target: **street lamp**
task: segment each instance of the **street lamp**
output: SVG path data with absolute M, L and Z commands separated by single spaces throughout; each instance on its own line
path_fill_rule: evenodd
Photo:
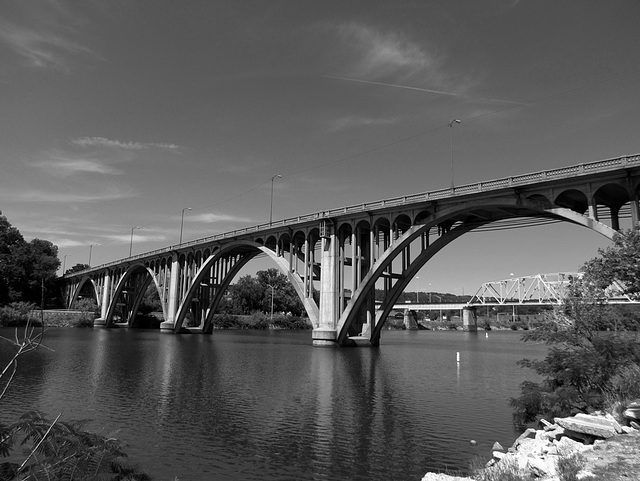
M 89 253 L 88 264 L 89 268 L 91 265 L 92 251 L 92 247 L 95 245 L 100 245 L 98 244 L 90 244 L 89 249 Z
M 66 263 L 66 258 L 72 256 L 69 254 L 65 254 L 63 260 L 63 264 L 62 275 L 66 274 L 65 273 Z
M 273 320 L 274 304 L 274 286 L 270 285 L 267 286 L 271 288 L 271 305 L 270 322 L 274 321 Z
M 271 177 L 271 187 L 270 206 L 270 218 L 269 222 L 270 226 L 272 222 L 273 202 L 273 198 L 274 180 L 277 176 L 277 178 L 281 178 L 283 177 L 279 174 L 278 174 Z
M 134 230 L 136 229 L 140 229 L 139 225 L 131 228 L 130 244 L 130 248 L 129 257 L 131 257 L 132 253 L 133 235 Z
M 456 123 L 461 123 L 461 120 L 457 119 L 453 119 L 448 125 L 450 129 L 450 146 L 451 168 L 451 185 L 452 191 L 454 188 L 454 173 L 453 150 L 453 125 Z
M 180 232 L 180 236 L 179 245 L 181 245 L 182 244 L 183 234 L 184 214 L 187 209 L 188 210 L 192 210 L 192 208 L 188 207 L 182 209 L 181 223 Z
M 419 276 L 416 276 L 416 304 L 420 303 L 419 302 Z

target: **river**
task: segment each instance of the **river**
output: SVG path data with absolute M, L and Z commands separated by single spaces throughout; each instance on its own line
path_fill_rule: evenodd
M 113 434 L 124 442 L 126 452 L 157 480 L 173 481 L 232 480 L 419 480 L 428 471 L 467 469 L 473 457 L 489 458 L 494 441 L 510 445 L 518 434 L 512 425 L 508 399 L 518 394 L 520 382 L 535 377 L 515 364 L 522 357 L 539 358 L 545 355 L 545 346 L 519 341 L 522 332 L 500 331 L 469 333 L 458 331 L 383 331 L 380 348 L 313 348 L 310 331 L 216 331 L 211 335 L 172 335 L 149 330 L 105 329 L 49 329 L 43 347 L 20 358 L 18 373 L 0 408 L 5 424 L 29 409 L 39 409 L 53 418 L 62 412 L 62 419 L 90 419 L 89 428 Z M 11 348 L 2 340 L 0 359 L 5 364 Z M 0 329 L 1 336 L 13 337 L 13 329 Z

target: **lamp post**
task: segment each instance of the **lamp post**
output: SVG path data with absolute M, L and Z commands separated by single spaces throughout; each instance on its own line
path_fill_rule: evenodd
M 192 210 L 192 208 L 188 207 L 187 208 L 183 208 L 182 211 L 181 219 L 180 236 L 179 245 L 182 245 L 183 233 L 184 215 L 186 210 Z
M 99 245 L 97 244 L 90 244 L 89 249 L 88 265 L 90 268 L 91 264 L 92 252 L 92 247 L 95 245 Z
M 63 260 L 63 264 L 62 275 L 66 274 L 65 273 L 66 263 L 66 258 L 72 256 L 69 254 L 65 254 Z
M 273 202 L 273 198 L 274 182 L 275 177 L 279 178 L 283 177 L 279 174 L 278 174 L 271 177 L 271 186 L 270 205 L 270 217 L 269 222 L 270 226 L 272 222 Z
M 461 120 L 457 119 L 453 119 L 448 125 L 450 129 L 450 149 L 451 171 L 451 188 L 453 191 L 454 187 L 454 173 L 453 150 L 453 125 L 456 123 L 461 123 Z
M 416 304 L 420 303 L 419 302 L 419 276 L 416 276 Z
M 273 320 L 274 304 L 274 286 L 270 285 L 267 286 L 271 288 L 271 305 L 270 322 L 274 321 Z
M 130 245 L 129 257 L 131 257 L 132 253 L 133 237 L 133 233 L 135 229 L 140 229 L 139 225 L 131 228 Z

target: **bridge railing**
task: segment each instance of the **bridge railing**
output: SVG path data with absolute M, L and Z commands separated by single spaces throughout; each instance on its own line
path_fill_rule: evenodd
M 124 261 L 130 262 L 151 256 L 167 253 L 175 250 L 245 235 L 257 232 L 266 231 L 275 227 L 285 227 L 323 219 L 346 215 L 440 199 L 485 192 L 499 189 L 525 185 L 546 180 L 555 180 L 566 177 L 572 177 L 640 165 L 640 154 L 635 154 L 538 172 L 530 173 L 431 191 L 347 206 L 284 219 L 218 234 L 147 252 L 70 274 L 74 277 L 93 270 L 97 270 L 117 265 Z

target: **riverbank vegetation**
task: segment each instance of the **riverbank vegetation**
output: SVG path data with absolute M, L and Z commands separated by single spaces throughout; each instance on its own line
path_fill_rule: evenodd
M 152 478 L 128 459 L 119 441 L 112 436 L 93 433 L 85 429 L 86 421 L 63 421 L 60 414 L 53 421 L 37 411 L 28 411 L 12 422 L 7 422 L 5 418 L 0 419 L 0 456 L 5 459 L 0 462 L 0 481 L 36 480 L 89 479 L 108 479 L 114 481 L 146 481 Z M 17 373 L 19 358 L 33 350 L 46 348 L 42 343 L 45 331 L 43 327 L 36 327 L 29 320 L 23 329 L 16 328 L 14 339 L 0 338 L 2 342 L 12 348 L 13 352 L 7 364 L 0 373 L 0 406 Z
M 542 360 L 523 359 L 519 365 L 533 370 L 543 378 L 540 382 L 525 381 L 521 386 L 521 395 L 511 400 L 511 405 L 514 409 L 514 421 L 518 424 L 530 423 L 542 417 L 550 418 L 603 409 L 617 414 L 631 399 L 640 398 L 640 346 L 637 335 L 638 321 L 634 316 L 624 315 L 626 311 L 609 303 L 608 298 L 613 289 L 618 289 L 620 294 L 634 300 L 640 300 L 640 234 L 637 229 L 615 236 L 612 246 L 599 251 L 599 256 L 586 263 L 581 269 L 582 275 L 572 279 L 568 295 L 560 306 L 549 313 L 540 326 L 525 333 L 522 340 L 529 342 L 545 342 L 549 347 L 548 355 Z

